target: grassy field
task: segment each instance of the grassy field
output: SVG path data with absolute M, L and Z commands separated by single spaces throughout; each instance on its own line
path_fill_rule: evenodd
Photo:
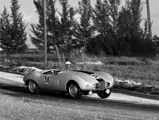
M 116 78 L 124 80 L 132 80 L 140 82 L 147 84 L 158 85 L 159 87 L 159 59 L 155 58 L 150 58 L 132 57 L 112 57 L 108 56 L 110 57 L 97 57 L 85 59 L 87 61 L 98 61 L 98 60 L 102 62 L 104 64 L 100 65 L 90 65 L 86 64 L 80 65 L 81 67 L 85 69 L 96 70 L 100 70 L 105 71 L 109 73 L 115 77 Z
M 111 56 L 105 57 L 98 57 L 82 55 L 78 55 L 76 56 L 72 56 L 71 55 L 70 60 L 76 67 L 72 67 L 76 69 L 77 67 L 81 69 L 100 70 L 108 72 L 116 78 L 124 80 L 128 80 L 127 79 L 136 81 L 148 84 L 157 85 L 159 85 L 159 59 L 155 58 L 151 58 L 133 57 L 109 57 Z M 12 55 L 11 57 L 12 65 L 16 64 L 20 65 L 33 66 L 40 68 L 44 68 L 43 63 L 43 55 L 39 55 L 37 54 L 35 55 L 29 54 L 25 55 Z M 59 68 L 60 66 L 57 56 L 55 54 L 54 56 L 50 54 L 49 56 L 48 65 L 48 69 L 51 68 Z M 88 64 L 85 63 L 81 65 L 77 65 L 78 62 L 97 62 L 95 61 L 100 61 L 104 64 L 100 65 L 96 65 Z M 3 61 L 2 58 L 6 57 L 4 56 L 0 56 L 1 60 L 2 61 Z M 62 57 L 61 61 L 64 63 Z M 4 64 L 3 62 L 0 64 Z
M 159 60 L 155 59 L 156 60 L 149 58 L 145 58 L 129 57 L 131 58 L 125 57 L 119 57 L 121 58 L 115 57 L 105 57 L 107 58 L 102 58 L 101 60 L 104 64 L 105 65 L 98 66 L 94 66 L 94 69 L 97 69 L 105 71 L 111 74 L 115 77 L 124 80 L 132 80 L 144 83 L 146 84 L 159 85 Z M 96 67 L 98 68 L 95 68 Z

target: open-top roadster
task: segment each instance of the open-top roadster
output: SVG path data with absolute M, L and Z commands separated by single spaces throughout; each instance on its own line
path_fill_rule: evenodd
M 79 98 L 83 95 L 90 95 L 94 93 L 97 93 L 99 97 L 104 98 L 108 98 L 111 93 L 111 89 L 114 84 L 114 82 L 113 77 L 109 74 L 105 72 L 96 71 L 92 71 L 72 70 L 65 70 L 51 69 L 49 70 L 44 70 L 40 71 L 36 70 L 33 70 L 24 76 L 24 82 L 28 87 L 29 91 L 34 94 L 36 94 L 40 91 L 38 90 L 47 90 L 55 92 L 63 93 L 67 93 L 73 98 Z

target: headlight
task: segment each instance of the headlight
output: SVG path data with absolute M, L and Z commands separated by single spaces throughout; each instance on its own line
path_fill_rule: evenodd
M 94 88 L 99 88 L 100 87 L 100 83 L 97 83 L 93 84 Z
M 92 88 L 90 89 L 94 88 L 93 89 L 97 88 L 97 84 L 99 83 L 96 83 L 92 85 L 86 85 L 86 88 Z
M 105 82 L 105 87 L 109 87 L 110 83 L 109 82 Z
M 104 84 L 100 83 L 96 83 L 94 84 L 95 88 L 108 88 L 110 84 L 109 82 L 105 82 Z
M 99 75 L 95 74 L 90 74 L 96 79 L 101 79 L 101 77 Z

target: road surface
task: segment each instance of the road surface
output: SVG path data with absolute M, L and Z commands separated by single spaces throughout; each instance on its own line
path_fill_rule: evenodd
M 64 96 L 57 93 L 50 93 L 42 92 L 38 95 L 30 95 L 27 88 L 22 81 L 22 76 L 8 73 L 0 72 L 0 120 L 57 120 L 159 120 L 159 101 L 155 100 L 141 98 L 123 94 L 116 93 L 112 93 L 112 95 L 107 99 L 101 99 L 95 95 L 88 97 L 84 97 L 79 100 L 70 99 L 68 96 Z

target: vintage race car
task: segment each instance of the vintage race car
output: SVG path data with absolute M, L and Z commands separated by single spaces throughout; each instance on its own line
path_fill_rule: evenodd
M 99 97 L 104 98 L 108 98 L 111 93 L 111 88 L 112 88 L 114 84 L 114 80 L 112 76 L 109 74 L 105 72 L 96 71 L 92 71 L 72 70 L 65 70 L 51 69 L 49 70 L 43 70 L 39 71 L 37 70 L 33 70 L 24 76 L 23 80 L 24 82 L 28 87 L 29 91 L 33 94 L 37 94 L 39 91 L 40 90 L 47 90 L 55 92 L 63 93 L 67 93 L 73 98 L 79 98 L 83 95 L 90 95 L 94 93 L 97 93 Z

